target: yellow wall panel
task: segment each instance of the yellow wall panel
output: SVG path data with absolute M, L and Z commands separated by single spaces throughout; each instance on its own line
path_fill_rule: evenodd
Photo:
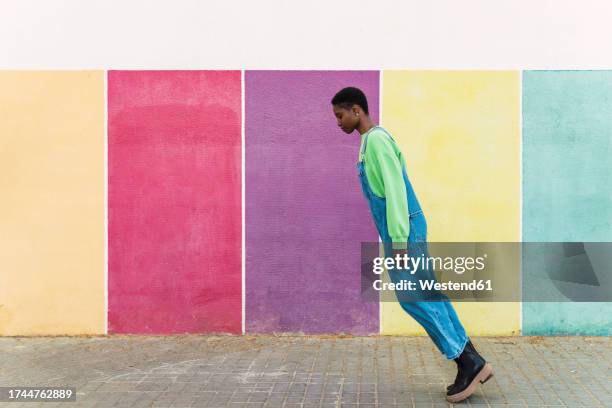
M 0 71 L 0 250 L 0 335 L 103 334 L 105 330 L 104 222 L 104 71 Z
M 406 158 L 408 174 L 426 216 L 428 225 L 428 241 L 436 242 L 520 242 L 520 71 L 383 71 L 382 124 L 398 142 Z M 453 302 L 456 310 L 469 335 L 520 335 L 520 304 L 516 302 Z M 427 335 L 420 325 L 395 302 L 382 302 L 381 333 L 386 334 Z M 505 272 L 515 277 L 514 281 L 519 282 L 520 270 L 518 260 L 512 260 Z

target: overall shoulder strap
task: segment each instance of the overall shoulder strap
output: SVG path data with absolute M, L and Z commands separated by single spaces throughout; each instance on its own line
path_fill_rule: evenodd
M 375 126 L 369 130 L 366 134 L 365 136 L 363 149 L 361 153 L 361 158 L 362 162 L 364 160 L 367 146 L 368 137 L 371 132 L 376 128 L 378 128 L 378 126 Z

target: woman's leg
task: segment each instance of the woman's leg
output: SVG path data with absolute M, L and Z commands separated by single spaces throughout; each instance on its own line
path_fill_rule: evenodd
M 443 354 L 449 359 L 453 359 L 460 355 L 468 340 L 467 334 L 447 296 L 436 290 L 421 290 L 419 280 L 436 280 L 433 270 L 425 265 L 416 269 L 414 274 L 408 269 L 392 269 L 388 271 L 392 282 L 399 283 L 404 280 L 414 283 L 416 290 L 396 290 L 396 295 L 401 307 L 423 327 L 438 349 Z M 409 242 L 408 255 L 412 257 L 428 256 L 427 246 L 426 242 Z M 392 253 L 390 245 L 385 245 L 385 253 Z M 440 300 L 423 300 L 425 299 L 442 299 Z
M 395 291 L 401 307 L 423 327 L 440 352 L 445 355 L 447 359 L 453 359 L 460 355 L 464 348 L 468 339 L 467 335 L 452 306 L 449 301 L 428 301 L 418 300 L 423 294 L 410 293 L 407 291 Z M 389 271 L 391 279 L 394 283 L 398 283 L 404 279 L 411 281 L 410 274 L 402 271 Z

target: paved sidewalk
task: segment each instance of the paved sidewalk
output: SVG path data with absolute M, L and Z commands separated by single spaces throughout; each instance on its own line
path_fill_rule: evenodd
M 428 337 L 272 336 L 149 336 L 0 338 L 0 386 L 73 386 L 77 388 L 77 402 L 37 403 L 3 402 L 0 406 L 20 407 L 244 407 L 449 407 L 444 398 L 446 385 L 455 380 L 455 363 L 444 358 L 434 347 Z M 495 375 L 468 400 L 455 406 L 501 407 L 505 406 L 612 407 L 612 338 L 606 337 L 472 337 L 474 344 L 494 367 Z

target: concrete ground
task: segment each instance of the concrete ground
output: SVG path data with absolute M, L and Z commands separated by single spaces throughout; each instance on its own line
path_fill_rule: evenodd
M 450 407 L 445 401 L 445 387 L 453 381 L 456 373 L 454 362 L 446 359 L 434 347 L 428 337 L 274 336 L 187 336 L 39 337 L 0 337 L 0 386 L 74 386 L 77 392 L 77 402 L 0 402 L 2 407 L 214 407 Z M 456 405 L 480 407 L 612 407 L 612 339 L 607 337 L 472 337 L 473 343 L 493 366 L 496 374 L 467 401 Z

